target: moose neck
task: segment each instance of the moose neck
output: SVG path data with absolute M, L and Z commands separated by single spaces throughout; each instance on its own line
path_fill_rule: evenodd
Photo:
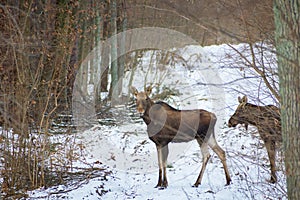
M 259 123 L 259 118 L 262 113 L 261 114 L 262 110 L 261 112 L 261 106 L 259 106 L 251 104 L 249 104 L 249 103 L 245 105 L 247 110 L 246 114 L 245 112 L 244 114 L 243 121 L 252 125 L 257 126 Z
M 149 98 L 147 101 L 147 105 L 144 113 L 141 117 L 147 125 L 151 123 L 151 120 L 149 114 L 150 109 L 155 103 Z

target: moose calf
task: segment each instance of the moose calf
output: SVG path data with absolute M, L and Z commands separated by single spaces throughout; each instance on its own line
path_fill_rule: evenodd
M 256 126 L 261 137 L 265 144 L 270 162 L 271 170 L 271 175 L 270 182 L 273 183 L 277 182 L 275 159 L 276 154 L 275 147 L 275 143 L 282 140 L 281 131 L 281 127 L 280 112 L 278 107 L 272 105 L 262 106 L 253 105 L 247 102 L 247 95 L 242 98 L 238 97 L 239 104 L 235 112 L 229 120 L 228 125 L 230 127 L 234 127 L 240 124 L 246 124 L 246 130 L 249 124 Z

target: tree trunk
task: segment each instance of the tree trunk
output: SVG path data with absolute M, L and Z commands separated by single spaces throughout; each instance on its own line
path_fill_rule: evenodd
M 118 48 L 118 79 L 119 77 L 118 86 L 118 90 L 120 94 L 122 93 L 123 85 L 123 81 L 125 65 L 125 49 L 126 37 L 125 32 L 127 28 L 127 19 L 126 12 L 125 1 L 123 0 L 120 3 L 120 8 L 118 14 L 118 28 L 119 32 L 122 32 L 122 35 L 119 41 Z
M 117 5 L 116 0 L 112 0 L 111 2 L 110 0 L 111 18 L 111 78 L 110 95 L 112 102 L 113 100 L 113 99 L 118 97 L 119 95 L 119 91 L 117 86 L 118 82 L 118 65 L 117 58 L 118 60 L 117 45 L 117 40 L 116 36 L 117 32 Z
M 285 153 L 285 162 L 287 181 L 288 199 L 300 199 L 300 139 L 300 123 L 299 121 L 300 105 L 300 42 L 299 38 L 300 32 L 300 27 L 299 23 L 300 19 L 299 13 L 300 5 L 300 1 L 274 0 L 274 8 L 276 32 L 275 35 L 279 72 L 281 103 L 282 134 L 283 138 L 283 145 Z
M 97 3 L 96 10 L 95 24 L 96 28 L 95 33 L 95 45 L 96 49 L 94 58 L 95 58 L 94 66 L 95 70 L 94 74 L 93 74 L 95 82 L 94 84 L 95 86 L 94 90 L 95 94 L 95 101 L 96 105 L 100 104 L 101 102 L 101 87 L 99 86 L 98 85 L 101 80 L 101 60 L 99 59 L 103 59 L 101 57 L 100 45 L 102 32 L 103 21 L 101 18 L 100 12 L 99 11 L 100 7 Z
M 109 65 L 108 67 L 109 60 L 109 56 L 108 47 L 101 46 L 101 61 L 100 65 L 101 69 L 100 68 L 101 74 L 101 92 L 107 92 L 108 90 L 108 71 Z M 103 29 L 102 36 L 101 40 L 104 41 L 109 37 L 109 31 L 108 33 L 109 27 L 109 25 L 108 18 L 110 14 L 109 11 L 109 5 L 108 1 L 104 1 L 103 14 L 101 15 L 103 20 Z

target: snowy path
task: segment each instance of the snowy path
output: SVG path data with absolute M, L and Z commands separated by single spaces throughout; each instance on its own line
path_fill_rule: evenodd
M 168 71 L 164 84 L 173 86 L 180 91 L 181 96 L 175 97 L 169 101 L 174 107 L 180 109 L 203 108 L 216 113 L 218 119 L 215 130 L 218 143 L 226 151 L 228 168 L 232 179 L 232 185 L 225 186 L 225 177 L 220 160 L 211 150 L 212 156 L 205 171 L 202 183 L 198 188 L 192 187 L 199 173 L 202 162 L 200 149 L 195 141 L 184 144 L 169 144 L 170 152 L 168 159 L 168 179 L 169 185 L 167 189 L 161 190 L 154 188 L 157 182 L 158 175 L 157 158 L 155 145 L 149 140 L 146 131 L 146 125 L 141 121 L 134 121 L 125 117 L 121 123 L 119 119 L 117 125 L 98 125 L 84 132 L 80 132 L 78 136 L 85 147 L 86 159 L 93 163 L 98 161 L 108 166 L 112 173 L 104 180 L 97 178 L 92 179 L 81 185 L 78 189 L 58 195 L 49 195 L 55 188 L 37 190 L 30 194 L 31 198 L 48 195 L 48 199 L 66 198 L 71 199 L 106 199 L 110 200 L 141 199 L 157 200 L 208 199 L 234 199 L 238 200 L 243 199 L 286 199 L 286 190 L 282 156 L 279 150 L 277 158 L 277 167 L 278 183 L 274 184 L 267 183 L 270 175 L 269 163 L 266 150 L 255 128 L 251 127 L 247 132 L 242 126 L 235 129 L 228 128 L 226 124 L 237 105 L 237 96 L 246 94 L 252 97 L 258 97 L 268 104 L 274 104 L 270 94 L 266 93 L 263 85 L 251 74 L 238 68 L 234 69 L 222 68 L 230 61 L 224 59 L 228 50 L 227 45 L 208 47 L 204 50 L 214 55 L 208 57 L 204 68 L 199 67 L 199 60 L 189 64 L 195 69 L 187 70 L 181 66 L 177 66 Z M 181 52 L 191 55 L 199 50 L 197 46 L 192 46 Z M 142 70 L 135 72 L 135 76 L 143 79 Z M 141 80 L 135 79 L 133 83 L 136 86 L 142 86 Z M 129 113 L 126 107 L 120 107 L 121 112 Z M 150 80 L 157 79 L 149 75 Z M 129 84 L 124 79 L 124 85 Z M 100 191 L 104 191 L 104 195 Z

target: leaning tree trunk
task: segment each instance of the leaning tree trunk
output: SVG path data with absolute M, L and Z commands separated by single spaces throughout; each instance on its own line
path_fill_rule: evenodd
M 300 34 L 300 24 L 299 26 L 300 18 L 300 1 L 298 0 L 293 1 L 279 0 L 274 0 L 274 8 L 276 32 L 275 34 L 276 38 L 276 44 L 279 70 L 281 105 L 282 131 L 285 156 L 285 162 L 287 181 L 288 199 L 300 199 L 300 139 L 300 124 L 299 120 L 300 106 Z

